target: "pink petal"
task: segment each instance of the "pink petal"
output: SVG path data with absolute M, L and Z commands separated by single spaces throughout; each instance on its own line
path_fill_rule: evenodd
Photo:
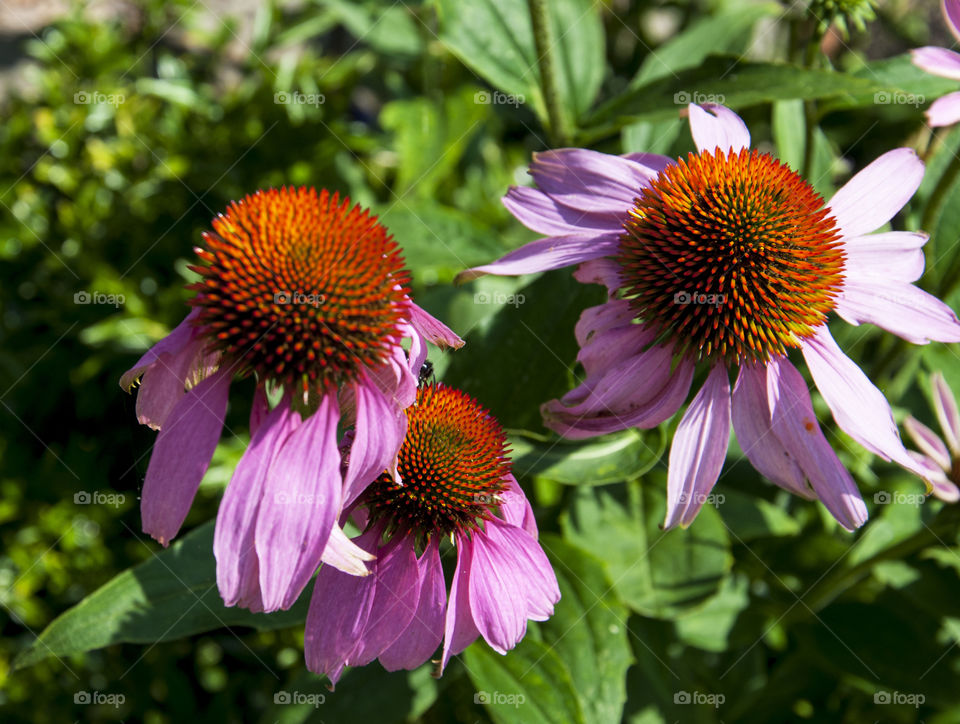
M 817 332 L 815 336 L 806 340 L 802 347 L 803 354 L 815 383 L 831 410 L 838 426 L 865 448 L 886 460 L 893 460 L 913 472 L 913 462 L 903 445 L 888 402 L 880 390 L 874 386 L 859 367 L 842 352 L 824 324 Z
M 928 486 L 928 490 L 938 499 L 952 503 L 960 500 L 960 490 L 949 478 L 942 468 L 932 459 L 920 453 L 913 451 L 908 451 L 911 457 L 918 467 L 924 471 L 922 478 Z
M 767 371 L 765 365 L 743 363 L 732 393 L 732 422 L 739 443 L 746 457 L 759 472 L 773 482 L 795 494 L 809 499 L 814 497 L 799 466 L 773 432 L 770 408 L 767 395 Z
M 604 380 L 596 385 L 597 395 L 591 391 L 586 400 L 574 408 L 569 408 L 557 399 L 544 404 L 541 408 L 545 426 L 570 439 L 581 439 L 635 427 L 643 429 L 654 427 L 673 415 L 686 398 L 693 377 L 694 365 L 690 359 L 682 358 L 672 373 L 659 385 L 649 383 L 649 377 L 645 380 L 640 370 L 649 368 L 644 364 L 634 371 L 636 375 L 629 379 L 612 370 L 606 377 L 619 379 L 618 385 L 614 388 L 608 387 Z M 594 403 L 606 400 L 610 402 L 609 406 Z
M 217 581 L 220 594 L 227 606 L 239 605 L 262 611 L 262 600 L 259 587 L 259 564 L 254 543 L 255 522 L 263 491 L 264 479 L 276 453 L 300 422 L 299 415 L 293 413 L 285 401 L 268 414 L 263 422 L 252 435 L 251 442 L 238 464 L 228 485 L 218 510 L 213 549 L 217 564 Z
M 338 525 L 334 525 L 332 529 L 321 557 L 323 564 L 333 567 L 345 573 L 356 576 L 367 576 L 370 572 L 366 563 L 376 558 L 361 548 L 350 539 Z
M 684 528 L 692 523 L 718 478 L 722 468 L 729 442 L 731 418 L 731 396 L 727 370 L 723 364 L 715 364 L 703 386 L 688 407 L 675 433 L 671 447 L 668 468 L 667 510 L 663 527 L 669 529 L 679 524 Z
M 881 283 L 885 280 L 908 283 L 916 281 L 923 273 L 925 260 L 922 248 L 929 238 L 926 233 L 894 232 L 876 233 L 844 240 L 845 261 L 844 274 L 848 281 L 857 281 L 865 277 L 869 280 Z
M 568 148 L 533 154 L 530 172 L 538 188 L 551 197 L 554 201 L 573 209 L 594 214 L 607 214 L 623 220 L 633 206 L 640 189 L 647 186 L 657 173 L 642 165 L 621 157 L 585 149 Z
M 269 403 L 264 385 L 258 384 L 255 389 L 249 421 L 250 435 L 252 440 L 257 431 L 266 418 L 270 411 Z
M 337 445 L 337 427 L 340 415 L 335 394 L 326 394 L 321 399 L 318 409 L 293 432 L 275 456 L 268 472 L 255 530 L 256 551 L 260 562 L 260 584 L 265 612 L 289 608 L 296 600 L 317 569 L 332 529 L 340 513 L 342 479 L 340 471 L 340 457 Z
M 641 152 L 635 152 L 622 155 L 623 157 L 631 161 L 638 163 L 659 174 L 669 166 L 676 163 L 676 159 L 664 155 Z
M 944 95 L 933 102 L 926 112 L 927 123 L 932 127 L 943 127 L 952 125 L 960 121 L 960 91 Z
M 960 457 L 960 415 L 955 397 L 941 372 L 937 371 L 931 377 L 933 392 L 934 409 L 948 446 L 955 457 Z
M 805 474 L 817 496 L 842 526 L 852 531 L 867 520 L 866 507 L 849 472 L 845 469 L 824 437 L 817 422 L 804 378 L 786 358 L 773 358 L 767 364 L 768 398 L 770 403 L 772 427 L 775 434 Z
M 405 630 L 411 622 L 418 607 L 420 592 L 420 575 L 412 538 L 396 536 L 379 550 L 373 568 L 373 574 L 376 578 L 376 591 L 363 633 L 347 660 L 347 665 L 360 666 L 370 663 L 391 645 Z
M 169 334 L 154 345 L 128 370 L 122 376 L 120 382 L 121 389 L 128 391 L 140 376 L 151 366 L 156 364 L 162 355 L 177 356 L 189 344 L 195 335 L 196 329 L 193 322 L 199 314 L 199 309 L 194 309 Z
M 442 349 L 458 349 L 464 345 L 464 341 L 445 325 L 417 305 L 411 302 L 409 306 L 409 320 L 412 326 L 428 340 Z
M 581 348 L 589 342 L 594 335 L 612 328 L 630 324 L 635 314 L 630 307 L 629 302 L 625 300 L 610 300 L 605 303 L 597 306 L 585 308 L 575 327 L 575 334 L 577 341 Z
M 944 442 L 928 427 L 912 416 L 907 416 L 904 421 L 904 427 L 919 449 L 945 471 L 950 473 L 951 467 L 951 456 Z
M 912 61 L 914 65 L 934 75 L 960 81 L 960 54 L 945 48 L 933 46 L 928 46 L 911 50 Z
M 304 653 L 308 670 L 318 674 L 326 674 L 334 685 L 337 681 L 347 663 L 347 658 L 362 638 L 377 591 L 377 578 L 373 575 L 362 577 L 349 575 L 331 567 L 323 566 L 317 576 L 305 626 Z M 365 550 L 374 552 L 382 530 L 378 527 L 367 531 L 356 539 L 356 543 Z
M 574 278 L 585 284 L 599 284 L 607 287 L 608 292 L 611 296 L 621 287 L 620 266 L 614 259 L 605 258 L 591 260 L 581 263 L 573 273 Z
M 942 0 L 942 11 L 947 23 L 948 27 L 956 39 L 960 42 L 960 0 Z
M 599 233 L 620 231 L 622 227 L 623 209 L 618 209 L 616 214 L 589 212 L 571 208 L 558 203 L 549 195 L 535 188 L 512 186 L 502 201 L 505 207 L 526 227 L 536 232 L 549 236 L 563 235 L 580 232 L 586 229 L 593 229 Z
M 419 335 L 410 325 L 404 328 L 410 332 L 411 343 L 410 360 L 404 349 L 398 345 L 392 348 L 384 365 L 366 370 L 369 380 L 388 398 L 396 402 L 398 406 L 404 409 L 413 403 L 416 399 L 419 372 L 426 357 L 426 345 L 420 340 Z
M 748 128 L 737 114 L 724 106 L 716 104 L 706 104 L 702 105 L 688 104 L 688 110 L 691 133 L 698 150 L 702 152 L 712 152 L 718 148 L 722 151 L 738 151 L 744 148 L 749 148 L 751 140 Z
M 500 511 L 503 517 L 507 522 L 524 530 L 536 539 L 538 535 L 537 524 L 530 503 L 513 474 L 508 474 L 504 479 L 507 484 L 507 488 L 501 495 L 503 502 L 500 507 Z
M 591 330 L 589 338 L 583 341 L 577 359 L 583 367 L 588 379 L 586 385 L 592 390 L 598 381 L 619 365 L 622 370 L 632 367 L 629 358 L 636 358 L 636 364 L 645 364 L 656 365 L 656 355 L 672 356 L 672 350 L 660 347 L 645 358 L 638 358 L 648 350 L 656 337 L 656 331 L 651 327 L 635 324 L 629 322 L 604 329 Z M 662 369 L 663 374 L 668 374 L 670 369 Z
M 137 391 L 136 410 L 138 422 L 157 430 L 161 428 L 172 410 L 184 395 L 186 382 L 192 367 L 203 345 L 202 341 L 197 340 L 186 345 L 175 353 L 164 353 L 143 372 L 140 386 Z
M 359 379 L 352 385 L 356 407 L 356 418 L 353 441 L 350 447 L 347 470 L 343 486 L 343 507 L 349 506 L 381 473 L 390 468 L 396 478 L 396 459 L 407 429 L 407 416 L 398 404 L 384 396 L 382 392 L 368 380 L 366 373 L 362 373 Z
M 200 483 L 209 465 L 222 431 L 232 374 L 229 370 L 222 370 L 195 386 L 182 397 L 168 417 L 157 438 L 148 467 L 142 493 L 141 508 L 143 530 L 166 547 L 179 530 L 188 512 Z
M 564 236 L 543 238 L 529 243 L 507 254 L 496 262 L 463 271 L 456 278 L 457 283 L 473 280 L 485 274 L 508 275 L 521 275 L 567 267 L 589 260 L 615 254 L 619 247 L 619 236 L 615 234 L 578 233 Z
M 960 323 L 952 310 L 940 300 L 911 284 L 871 279 L 865 276 L 846 281 L 835 303 L 835 309 L 842 318 L 855 326 L 865 322 L 874 324 L 914 344 L 925 344 L 931 341 L 952 342 L 960 341 Z
M 467 535 L 459 535 L 456 540 L 457 554 L 457 563 L 454 573 L 449 594 L 444 626 L 444 640 L 439 673 L 443 672 L 451 656 L 460 653 L 480 635 L 475 623 L 470 605 L 469 588 L 470 571 L 473 555 L 473 541 Z
M 473 539 L 474 546 L 468 581 L 470 606 L 477 629 L 491 647 L 501 654 L 514 647 L 524 636 L 528 620 L 546 620 L 553 612 L 554 604 L 561 598 L 556 579 L 548 559 L 535 539 L 521 529 L 495 520 L 486 520 L 484 530 L 475 532 Z
M 446 588 L 436 538 L 431 538 L 418 563 L 420 585 L 419 589 L 420 593 L 416 612 L 409 624 L 396 640 L 379 656 L 379 660 L 386 670 L 413 669 L 426 662 L 436 650 L 443 636 L 446 601 Z
M 854 176 L 835 194 L 829 204 L 829 209 L 842 235 L 846 237 L 862 236 L 883 226 L 910 200 L 919 186 L 924 174 L 924 165 L 912 148 L 900 148 L 885 153 Z

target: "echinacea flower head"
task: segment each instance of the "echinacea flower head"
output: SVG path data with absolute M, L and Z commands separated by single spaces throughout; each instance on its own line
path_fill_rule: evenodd
M 386 469 L 396 475 L 396 457 L 406 429 L 404 409 L 416 399 L 417 372 L 425 359 L 427 339 L 443 346 L 460 346 L 463 341 L 409 300 L 406 270 L 397 244 L 373 215 L 324 190 L 284 188 L 258 192 L 230 205 L 204 236 L 205 248 L 197 249 L 199 281 L 189 287 L 196 292 L 188 318 L 144 355 L 120 380 L 126 390 L 140 380 L 136 410 L 140 422 L 159 430 L 144 483 L 141 508 L 145 531 L 166 546 L 182 525 L 221 434 L 231 383 L 236 376 L 254 379 L 250 424 L 251 442 L 237 466 L 219 509 L 214 543 L 219 589 L 226 604 L 267 611 L 290 607 L 323 560 L 355 575 L 366 575 L 369 555 L 350 542 L 339 526 L 340 514 Z
M 911 50 L 912 61 L 914 65 L 934 75 L 960 81 L 960 53 L 949 49 L 933 46 L 927 46 Z M 933 102 L 925 114 L 930 126 L 935 127 L 949 126 L 960 121 L 960 90 L 943 96 Z M 941 0 L 942 13 L 948 28 L 955 39 L 960 43 L 960 0 Z
M 960 428 L 960 412 L 955 398 L 942 373 L 938 371 L 931 376 L 934 410 L 943 435 L 942 437 L 912 416 L 908 416 L 904 422 L 905 429 L 921 452 L 910 451 L 912 457 L 928 470 L 928 475 L 924 476 L 931 486 L 933 495 L 946 502 L 957 502 L 960 498 Z
M 826 325 L 832 312 L 854 325 L 870 322 L 915 343 L 960 340 L 960 322 L 946 305 L 913 285 L 923 272 L 925 234 L 895 231 L 876 233 L 909 201 L 923 177 L 923 165 L 911 149 L 892 150 L 859 172 L 827 202 L 801 176 L 768 154 L 750 149 L 750 132 L 738 116 L 724 106 L 688 106 L 696 152 L 681 160 L 641 153 L 614 156 L 582 149 L 561 149 L 535 155 L 531 170 L 537 188 L 512 188 L 503 202 L 523 224 L 549 237 L 531 243 L 490 264 L 462 273 L 468 279 L 484 274 L 522 274 L 577 265 L 576 279 L 607 286 L 607 303 L 585 310 L 575 330 L 585 377 L 579 387 L 543 406 L 544 424 L 567 438 L 584 438 L 634 427 L 650 428 L 665 422 L 684 404 L 698 369 L 706 375 L 679 422 L 669 455 L 666 527 L 691 523 L 720 475 L 732 427 L 746 456 L 762 475 L 795 494 L 821 500 L 842 525 L 851 530 L 866 521 L 866 508 L 854 482 L 826 440 L 814 414 L 807 384 L 788 356 L 799 351 L 840 428 L 870 451 L 921 475 L 922 467 L 905 451 L 886 398 L 834 341 Z M 731 390 L 730 371 L 737 373 Z
M 426 662 L 444 641 L 439 669 L 481 635 L 497 651 L 504 654 L 523 638 L 528 620 L 547 620 L 560 596 L 556 577 L 538 541 L 532 510 L 510 469 L 504 433 L 498 422 L 472 398 L 457 389 L 438 384 L 420 386 L 415 404 L 407 409 L 408 427 L 399 456 L 400 485 L 391 475 L 382 475 L 366 490 L 352 513 L 365 529 L 353 542 L 373 557 L 370 577 L 355 577 L 325 565 L 318 574 L 306 624 L 305 651 L 308 669 L 328 675 L 335 685 L 345 666 L 363 666 L 377 658 L 387 670 L 412 669 Z M 449 540 L 456 549 L 456 564 L 448 596 L 440 550 Z

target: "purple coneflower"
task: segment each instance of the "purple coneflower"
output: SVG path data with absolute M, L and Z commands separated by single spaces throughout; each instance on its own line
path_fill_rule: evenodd
M 909 451 L 912 457 L 928 470 L 928 474 L 924 476 L 932 488 L 932 493 L 941 500 L 952 503 L 960 500 L 960 489 L 957 484 L 960 480 L 960 415 L 956 400 L 941 372 L 937 371 L 932 377 L 932 386 L 934 409 L 946 442 L 932 430 L 910 415 L 904 421 L 905 428 L 921 452 Z
M 235 470 L 218 512 L 214 548 L 220 593 L 227 604 L 268 611 L 290 607 L 322 561 L 363 576 L 368 555 L 350 542 L 338 525 L 340 512 L 386 469 L 392 469 L 407 426 L 403 409 L 416 399 L 417 372 L 426 354 L 425 338 L 457 348 L 463 341 L 411 302 L 407 288 L 408 277 L 398 245 L 373 215 L 323 190 L 285 188 L 258 192 L 234 203 L 213 221 L 213 231 L 204 234 L 206 249 L 198 249 L 200 281 L 194 284 L 193 310 L 173 332 L 150 349 L 120 380 L 126 390 L 141 378 L 136 411 L 140 422 L 159 430 L 144 482 L 141 507 L 144 530 L 164 545 L 179 531 L 221 435 L 231 381 L 236 376 L 253 376 L 256 383 L 250 422 L 251 442 Z M 342 471 L 337 428 L 352 428 L 349 462 Z M 276 392 L 282 400 L 271 409 L 267 392 Z M 409 354 L 400 346 L 403 337 L 411 340 Z
M 443 640 L 440 668 L 481 635 L 497 652 L 504 653 L 523 638 L 528 620 L 547 620 L 560 596 L 557 580 L 537 538 L 537 527 L 529 504 L 510 470 L 504 434 L 498 422 L 472 398 L 456 389 L 438 384 L 420 387 L 416 404 L 406 409 L 408 425 L 398 462 L 401 484 L 385 473 L 364 493 L 353 513 L 365 528 L 354 543 L 375 558 L 369 577 L 353 577 L 325 565 L 318 574 L 306 624 L 305 652 L 308 669 L 328 675 L 335 685 L 345 666 L 361 666 L 378 659 L 387 670 L 413 669 L 427 661 Z M 448 597 L 440 554 L 441 543 L 451 539 L 458 557 Z
M 960 80 L 960 53 L 944 48 L 932 46 L 911 50 L 913 64 L 932 74 L 955 80 Z M 926 112 L 929 125 L 933 127 L 948 126 L 960 121 L 960 90 L 943 96 L 935 101 Z M 942 0 L 942 13 L 953 36 L 960 42 L 960 0 Z
M 789 348 L 800 350 L 839 427 L 871 452 L 923 474 L 904 448 L 887 401 L 854 362 L 844 355 L 827 330 L 827 314 L 833 310 L 854 326 L 869 321 L 914 343 L 960 340 L 960 324 L 949 307 L 911 284 L 923 273 L 925 234 L 905 232 L 870 233 L 887 223 L 914 194 L 925 167 L 910 148 L 890 151 L 852 178 L 827 204 L 803 178 L 769 155 L 749 149 L 750 135 L 743 121 L 727 107 L 689 105 L 689 120 L 698 152 L 678 161 L 651 154 L 609 155 L 584 149 L 561 149 L 535 155 L 531 170 L 537 188 L 511 188 L 503 203 L 526 226 L 547 236 L 461 276 L 531 273 L 579 264 L 575 276 L 580 282 L 605 284 L 610 296 L 605 304 L 585 310 L 575 330 L 586 380 L 565 396 L 543 405 L 546 426 L 569 438 L 584 438 L 633 427 L 651 429 L 673 416 L 686 399 L 698 366 L 706 367 L 706 378 L 678 424 L 669 457 L 666 527 L 690 524 L 720 475 L 732 426 L 748 459 L 767 478 L 797 495 L 820 499 L 843 526 L 852 530 L 867 520 L 866 508 L 856 486 L 823 435 L 814 414 L 806 382 L 786 356 Z M 740 368 L 732 392 L 728 371 Z

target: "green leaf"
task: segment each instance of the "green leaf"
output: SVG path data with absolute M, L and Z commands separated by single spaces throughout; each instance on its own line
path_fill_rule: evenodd
M 780 14 L 783 10 L 777 3 L 763 3 L 729 9 L 696 21 L 685 30 L 651 52 L 646 58 L 630 84 L 634 88 L 698 65 L 710 54 L 739 54 L 745 49 L 753 26 L 761 18 Z
M 690 528 L 662 531 L 661 526 L 666 508 L 663 475 L 653 475 L 642 483 L 627 484 L 623 490 L 627 495 L 615 496 L 615 488 L 581 488 L 576 491 L 568 514 L 561 521 L 565 538 L 579 547 L 602 554 L 606 571 L 619 595 L 632 609 L 645 616 L 672 619 L 699 605 L 718 591 L 731 564 L 730 544 L 726 530 L 715 508 L 705 505 Z
M 581 284 L 573 280 L 570 270 L 558 270 L 544 275 L 504 300 L 471 291 L 477 287 L 469 285 L 464 286 L 476 305 L 487 309 L 499 306 L 499 311 L 484 324 L 479 324 L 466 337 L 467 347 L 473 353 L 452 355 L 443 380 L 473 395 L 507 428 L 536 430 L 543 429 L 538 406 L 565 393 L 572 387 L 569 372 L 577 351 L 573 328 L 584 307 L 603 302 L 604 292 L 600 286 Z
M 418 31 L 417 22 L 411 16 L 411 11 L 403 4 L 385 7 L 367 3 L 348 2 L 344 0 L 323 0 L 323 4 L 332 10 L 340 22 L 361 42 L 386 55 L 415 56 L 423 51 L 423 39 Z
M 722 652 L 727 649 L 729 634 L 739 615 L 749 604 L 749 581 L 746 576 L 735 578 L 728 577 L 718 593 L 707 601 L 705 605 L 676 620 L 677 633 L 684 643 L 707 651 Z
M 512 450 L 514 472 L 519 475 L 537 475 L 561 483 L 575 485 L 583 484 L 601 485 L 634 479 L 645 473 L 659 461 L 666 446 L 666 433 L 659 429 L 641 433 L 633 429 L 587 441 L 568 441 L 560 439 L 544 442 L 522 434 L 511 434 L 509 440 Z
M 483 705 L 495 722 L 509 724 L 521 720 L 527 724 L 557 724 L 586 722 L 571 676 L 560 656 L 547 645 L 528 637 L 518 647 L 504 656 L 492 651 L 482 639 L 467 648 L 463 656 L 468 673 L 476 689 L 473 702 Z
M 546 117 L 530 16 L 526 0 L 480 0 L 464 3 L 453 0 L 438 0 L 437 4 L 441 20 L 440 37 L 446 46 L 469 68 L 496 88 L 530 105 L 543 121 Z M 605 66 L 603 26 L 595 5 L 591 0 L 551 0 L 549 6 L 551 14 L 558 93 L 569 118 L 576 120 L 590 107 L 601 85 Z
M 719 508 L 724 521 L 736 537 L 736 542 L 746 542 L 765 537 L 790 536 L 796 535 L 802 529 L 799 521 L 780 507 L 764 499 L 730 488 L 726 488 L 715 494 L 718 500 L 722 500 L 722 504 Z
M 119 643 L 151 643 L 176 639 L 228 626 L 249 626 L 261 631 L 297 625 L 305 621 L 309 598 L 304 594 L 291 610 L 268 614 L 255 614 L 241 608 L 224 606 L 217 590 L 213 549 L 214 521 L 209 521 L 148 560 L 121 573 L 53 621 L 15 661 L 16 669 L 29 666 L 49 656 L 66 656 Z
M 919 107 L 957 89 L 957 81 L 933 75 L 912 64 L 910 53 L 871 62 L 856 70 L 852 76 L 871 82 L 876 88 L 871 92 L 854 93 L 850 96 L 839 97 L 824 105 L 820 112 L 825 113 L 847 108 L 867 106 L 875 106 L 877 111 L 884 107 L 916 110 Z
M 805 131 L 806 125 L 803 100 L 798 99 L 792 99 L 773 102 L 772 127 L 773 137 L 776 144 L 780 160 L 797 171 L 802 170 L 805 146 Z
M 884 88 L 868 79 L 838 72 L 804 68 L 789 64 L 745 61 L 736 57 L 710 56 L 701 65 L 626 91 L 603 105 L 586 120 L 590 125 L 613 124 L 617 127 L 639 120 L 666 120 L 677 115 L 680 106 L 695 96 L 713 97 L 715 101 L 734 109 L 780 100 L 822 98 L 871 94 Z

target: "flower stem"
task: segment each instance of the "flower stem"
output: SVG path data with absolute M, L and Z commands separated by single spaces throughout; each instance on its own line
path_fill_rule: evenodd
M 815 100 L 804 100 L 805 128 L 805 138 L 802 174 L 804 178 L 808 178 L 812 170 L 817 126 L 817 109 Z M 807 46 L 804 61 L 804 68 L 814 68 L 823 34 L 814 28 L 812 38 Z
M 548 133 L 553 146 L 564 146 L 569 144 L 567 129 L 556 81 L 553 47 L 554 43 L 548 8 L 548 0 L 528 0 L 538 65 L 541 79 L 541 87 L 548 117 Z

